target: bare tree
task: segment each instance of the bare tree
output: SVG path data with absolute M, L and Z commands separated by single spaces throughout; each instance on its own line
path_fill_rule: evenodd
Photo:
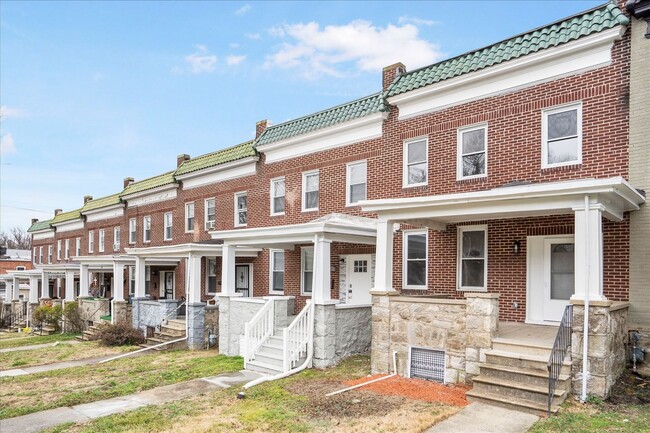
M 18 249 L 27 250 L 31 249 L 31 235 L 25 231 L 18 227 L 10 228 L 8 233 L 4 231 L 0 232 L 0 246 L 5 246 L 9 249 Z

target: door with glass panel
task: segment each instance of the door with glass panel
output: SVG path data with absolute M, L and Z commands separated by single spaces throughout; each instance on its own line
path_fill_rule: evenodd
M 546 321 L 561 321 L 564 310 L 569 303 L 571 297 L 575 292 L 575 254 L 574 241 L 572 237 L 570 238 L 563 238 L 545 239 L 544 244 L 544 274 L 545 278 L 544 285 L 543 319 Z
M 242 265 L 235 265 L 236 289 L 236 293 L 241 293 L 243 297 L 248 297 L 251 295 L 250 290 L 250 265 L 246 264 Z

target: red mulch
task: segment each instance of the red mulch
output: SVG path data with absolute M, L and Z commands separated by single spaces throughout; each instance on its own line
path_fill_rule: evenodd
M 468 405 L 465 393 L 470 387 L 456 385 L 452 386 L 419 379 L 410 379 L 397 376 L 392 377 L 357 389 L 371 391 L 385 395 L 394 395 L 429 402 L 439 402 L 462 407 Z M 367 382 L 386 375 L 379 374 L 350 381 L 344 382 L 346 386 L 351 386 Z

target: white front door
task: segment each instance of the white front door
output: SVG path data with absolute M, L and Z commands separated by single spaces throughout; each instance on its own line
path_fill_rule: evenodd
M 346 259 L 347 271 L 347 290 L 346 303 L 356 305 L 367 304 L 371 304 L 372 300 L 370 293 L 371 285 L 371 255 L 348 255 Z
M 174 299 L 174 286 L 175 288 L 174 279 L 174 272 L 168 271 L 164 271 L 160 273 L 162 282 L 160 285 L 160 290 L 159 297 L 162 299 Z
M 528 238 L 528 273 L 527 277 L 528 297 L 527 320 L 534 323 L 557 322 L 561 320 L 564 310 L 575 290 L 575 265 L 574 242 L 573 236 L 536 236 Z

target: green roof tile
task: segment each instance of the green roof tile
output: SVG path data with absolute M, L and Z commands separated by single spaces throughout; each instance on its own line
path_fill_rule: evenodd
M 54 225 L 57 224 L 68 221 L 81 218 L 81 212 L 80 214 L 81 209 L 66 212 L 62 212 L 60 213 L 51 220 L 50 224 Z
M 82 213 L 100 208 L 118 204 L 121 202 L 120 193 L 117 193 L 112 195 L 101 198 L 89 200 L 81 209 Z
M 186 174 L 207 168 L 234 161 L 248 157 L 252 157 L 257 155 L 253 145 L 253 141 L 250 141 L 228 148 L 220 150 L 207 154 L 199 156 L 184 162 L 182 164 L 176 171 L 174 174 L 177 176 Z
M 170 184 L 175 183 L 174 175 L 174 171 L 172 171 L 146 179 L 140 181 L 134 182 L 127 186 L 118 196 L 121 197 L 132 194 L 159 187 Z
M 52 220 L 45 220 L 43 221 L 38 221 L 31 225 L 29 229 L 26 231 L 30 232 L 33 232 L 52 228 L 50 224 Z
M 386 111 L 382 96 L 379 92 L 372 95 L 331 108 L 306 116 L 276 125 L 267 128 L 263 135 L 257 140 L 256 145 L 264 145 L 292 137 L 366 116 L 378 112 Z
M 481 69 L 552 47 L 558 46 L 601 31 L 628 24 L 629 20 L 614 3 L 610 2 L 592 9 L 513 37 L 497 43 L 402 75 L 391 85 L 386 96 L 391 97 Z

